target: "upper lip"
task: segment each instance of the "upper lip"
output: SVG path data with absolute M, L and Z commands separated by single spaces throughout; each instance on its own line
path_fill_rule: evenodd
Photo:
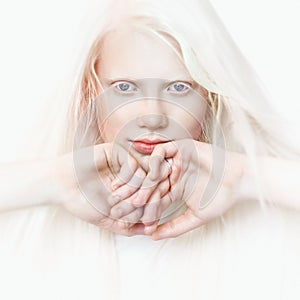
M 165 143 L 171 141 L 169 140 L 154 138 L 144 138 L 142 139 L 137 139 L 132 141 L 135 142 L 139 142 L 147 144 L 152 144 Z

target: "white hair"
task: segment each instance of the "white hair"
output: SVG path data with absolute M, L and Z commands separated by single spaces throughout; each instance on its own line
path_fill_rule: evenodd
M 166 0 L 118 0 L 99 3 L 104 6 L 92 11 L 90 21 L 92 25 L 83 40 L 77 70 L 70 76 L 71 84 L 66 84 L 66 92 L 58 99 L 48 120 L 49 135 L 54 137 L 43 145 L 37 145 L 32 155 L 37 158 L 56 156 L 73 150 L 75 132 L 78 128 L 82 111 L 89 107 L 87 118 L 82 129 L 83 143 L 91 145 L 101 142 L 100 134 L 95 129 L 95 113 L 93 103 L 101 85 L 95 70 L 101 46 L 105 36 L 126 22 L 131 22 L 136 29 L 149 32 L 169 45 L 179 56 L 194 80 L 208 91 L 208 101 L 212 114 L 208 116 L 205 125 L 205 135 L 208 142 L 218 144 L 217 125 L 221 125 L 228 149 L 246 153 L 257 175 L 257 194 L 261 204 L 265 201 L 259 178 L 259 167 L 255 158 L 261 154 L 289 158 L 299 158 L 299 148 L 289 144 L 280 128 L 282 119 L 272 108 L 269 97 L 257 75 L 238 48 L 207 0 L 170 1 Z M 294 212 L 282 208 L 268 207 L 253 203 L 244 203 L 234 207 L 222 217 L 180 237 L 159 241 L 160 249 L 153 257 L 148 280 L 152 287 L 143 298 L 157 298 L 222 299 L 249 298 L 270 299 L 292 299 L 290 290 L 294 288 L 293 277 L 298 266 L 292 266 L 299 252 L 300 242 L 296 230 L 298 224 Z M 116 299 L 118 286 L 118 264 L 113 233 L 81 221 L 59 207 L 44 206 L 1 214 L 1 262 L 11 271 L 1 276 L 8 281 L 7 288 L 16 289 L 14 293 L 30 290 L 31 298 L 37 297 L 61 299 L 84 299 L 89 298 Z M 162 270 L 160 263 L 163 257 L 167 257 L 167 269 Z M 73 95 L 66 99 L 70 89 Z

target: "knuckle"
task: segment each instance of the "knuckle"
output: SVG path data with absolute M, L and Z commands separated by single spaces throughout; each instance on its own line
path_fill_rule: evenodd
M 129 165 L 135 170 L 139 167 L 138 166 L 137 162 L 134 158 L 130 157 Z
M 172 202 L 170 197 L 164 197 L 161 202 L 161 210 L 165 210 Z
M 146 172 L 141 168 L 138 168 L 136 172 L 136 175 L 140 177 L 145 177 L 146 176 Z
M 130 195 L 134 193 L 136 190 L 136 186 L 131 183 L 127 183 L 126 186 L 126 195 Z

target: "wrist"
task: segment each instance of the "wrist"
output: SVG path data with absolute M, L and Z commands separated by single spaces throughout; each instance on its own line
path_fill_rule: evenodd
M 64 202 L 63 199 L 63 195 L 64 195 L 62 187 L 62 182 L 60 174 L 60 170 L 61 166 L 58 161 L 60 160 L 57 158 L 53 158 L 55 159 L 50 159 L 44 162 L 45 178 L 46 178 L 45 182 L 46 182 L 45 190 L 47 191 L 47 203 L 51 205 L 60 205 Z
M 237 202 L 247 202 L 251 201 L 256 200 L 258 195 L 257 192 L 257 188 L 254 174 L 253 169 L 251 166 L 251 161 L 250 163 L 248 156 L 242 153 L 241 158 L 241 166 L 242 166 L 241 170 L 242 170 L 240 179 L 238 184 L 237 193 Z

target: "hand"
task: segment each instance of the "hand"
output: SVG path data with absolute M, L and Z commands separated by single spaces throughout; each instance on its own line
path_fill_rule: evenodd
M 143 177 L 142 184 L 136 192 L 129 198 L 126 192 L 127 188 L 127 184 L 118 177 L 113 181 L 114 190 L 114 194 L 118 196 L 122 200 L 113 206 L 110 213 L 112 217 L 120 219 L 120 227 L 125 228 L 129 228 L 135 225 L 136 219 L 136 215 L 135 211 L 141 211 L 143 216 L 140 220 L 145 226 L 145 234 L 151 233 L 156 226 L 159 220 L 156 217 L 170 205 L 169 193 L 170 183 L 169 176 L 171 171 L 169 163 L 165 162 L 160 165 L 159 176 L 153 181 L 149 175 Z M 143 205 L 147 202 L 147 205 Z
M 58 202 L 73 215 L 85 221 L 120 234 L 130 236 L 144 233 L 144 225 L 138 222 L 143 213 L 143 208 L 137 208 L 131 205 L 131 211 L 128 205 L 126 213 L 130 212 L 132 221 L 135 225 L 127 229 L 120 225 L 119 220 L 110 215 L 111 209 L 113 206 L 120 202 L 120 198 L 116 196 L 118 192 L 126 199 L 134 196 L 134 195 L 141 185 L 145 177 L 145 172 L 140 168 L 135 159 L 130 156 L 123 148 L 117 145 L 107 144 L 100 144 L 94 146 L 83 148 L 70 153 L 65 154 L 56 160 L 53 169 L 53 174 L 58 187 Z M 122 186 L 112 188 L 117 178 L 123 182 Z M 124 215 L 120 214 L 120 218 Z
M 222 162 L 222 153 L 222 149 L 216 149 L 221 155 L 218 156 L 221 160 L 214 162 L 212 158 L 212 150 L 211 145 L 192 140 L 186 139 L 178 141 L 162 144 L 157 146 L 151 155 L 150 160 L 152 167 L 150 175 L 154 181 L 158 175 L 161 163 L 167 159 L 172 158 L 172 171 L 170 177 L 171 187 L 169 193 L 169 198 L 172 202 L 181 198 L 185 203 L 187 208 L 184 214 L 170 221 L 158 226 L 152 234 L 154 240 L 165 238 L 175 237 L 194 229 L 220 216 L 238 201 L 238 193 L 243 173 L 244 163 L 244 156 L 241 154 L 227 151 L 223 152 L 224 158 Z M 224 170 L 215 171 L 224 163 Z M 212 167 L 215 162 L 215 168 Z

